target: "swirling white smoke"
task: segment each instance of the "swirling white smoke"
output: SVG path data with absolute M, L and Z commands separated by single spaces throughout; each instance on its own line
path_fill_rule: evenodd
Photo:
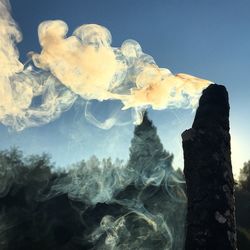
M 61 113 L 69 109 L 78 98 L 82 98 L 87 101 L 96 100 L 100 101 L 107 100 L 118 100 L 122 102 L 123 110 L 131 108 L 136 111 L 134 123 L 141 123 L 140 111 L 150 106 L 154 109 L 162 109 L 174 107 L 191 108 L 195 107 L 201 91 L 212 82 L 184 74 L 173 75 L 168 69 L 158 67 L 153 58 L 143 52 L 139 43 L 133 40 L 125 40 L 119 49 L 111 46 L 112 39 L 109 30 L 102 26 L 95 24 L 82 25 L 75 30 L 71 36 L 67 37 L 68 27 L 66 23 L 59 20 L 42 22 L 39 26 L 38 33 L 40 44 L 42 48 L 41 53 L 29 53 L 31 60 L 26 66 L 19 61 L 19 54 L 15 44 L 22 40 L 22 35 L 10 13 L 10 6 L 8 0 L 0 0 L 0 59 L 1 63 L 0 72 L 0 122 L 17 130 L 21 130 L 27 127 L 36 126 L 47 123 L 59 117 Z M 88 111 L 86 118 L 99 127 L 106 129 L 116 125 L 116 119 L 111 117 L 102 123 L 98 122 Z M 33 103 L 38 96 L 42 101 L 37 106 Z

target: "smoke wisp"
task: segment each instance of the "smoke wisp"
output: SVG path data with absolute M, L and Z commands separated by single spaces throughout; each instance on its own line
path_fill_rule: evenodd
M 46 155 L 41 156 L 23 157 L 18 150 L 0 151 L 0 245 L 2 250 L 21 249 L 71 249 L 122 250 L 141 249 L 178 250 L 183 248 L 184 238 L 184 221 L 186 210 L 186 199 L 185 195 L 183 177 L 167 165 L 159 167 L 152 159 L 151 165 L 155 166 L 154 171 L 158 177 L 147 175 L 141 175 L 119 160 L 113 162 L 109 159 L 99 160 L 95 157 L 76 164 L 67 172 L 52 171 L 53 166 Z M 137 186 L 138 179 L 142 180 L 141 185 Z

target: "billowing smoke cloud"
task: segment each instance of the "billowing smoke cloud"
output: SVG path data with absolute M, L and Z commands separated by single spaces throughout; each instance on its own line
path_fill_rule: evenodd
M 50 122 L 60 116 L 60 114 L 71 107 L 78 97 L 88 101 L 118 100 L 122 102 L 123 110 L 131 108 L 137 111 L 133 122 L 141 123 L 141 111 L 148 107 L 155 109 L 162 109 L 174 107 L 194 108 L 202 90 L 212 82 L 184 74 L 173 75 L 168 69 L 158 67 L 152 57 L 144 53 L 139 43 L 133 40 L 126 40 L 119 49 L 111 46 L 112 39 L 109 30 L 102 26 L 95 24 L 82 25 L 75 30 L 72 35 L 67 37 L 68 27 L 66 23 L 60 20 L 46 21 L 40 24 L 38 30 L 39 41 L 42 48 L 41 53 L 30 53 L 31 61 L 24 66 L 19 60 L 19 54 L 15 44 L 21 41 L 22 36 L 10 13 L 10 8 L 8 0 L 0 0 L 0 59 L 2 63 L 0 70 L 0 122 L 17 130 L 21 130 L 27 127 L 35 126 Z M 88 120 L 101 128 L 107 129 L 116 124 L 117 120 L 111 116 L 107 121 L 99 122 L 90 112 L 85 112 Z M 41 100 L 38 105 L 36 99 Z
M 19 60 L 19 53 L 15 46 L 16 42 L 21 42 L 22 36 L 14 21 L 10 15 L 10 6 L 8 0 L 0 0 L 0 59 L 1 63 L 0 74 L 0 122 L 17 130 L 21 130 L 27 127 L 40 125 L 41 124 L 47 123 L 56 118 L 64 111 L 71 107 L 76 99 L 76 95 L 62 85 L 53 75 L 48 72 L 35 70 L 31 64 L 24 66 Z M 33 104 L 34 98 L 38 97 L 39 95 L 42 100 L 41 104 L 38 107 Z

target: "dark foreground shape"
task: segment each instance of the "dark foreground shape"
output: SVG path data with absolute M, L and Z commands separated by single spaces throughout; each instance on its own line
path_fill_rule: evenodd
M 236 236 L 235 215 L 234 192 L 234 183 L 232 171 L 231 160 L 229 125 L 229 109 L 228 94 L 225 87 L 220 85 L 213 84 L 203 91 L 196 114 L 192 128 L 186 131 L 182 134 L 184 155 L 184 172 L 186 180 L 188 201 L 187 224 L 187 231 L 185 247 L 186 250 L 211 250 L 231 250 L 236 249 Z

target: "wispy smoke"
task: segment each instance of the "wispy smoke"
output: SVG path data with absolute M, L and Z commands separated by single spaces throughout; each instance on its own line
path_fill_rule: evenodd
M 0 250 L 17 249 L 21 246 L 25 249 L 68 249 L 127 250 L 136 249 L 178 250 L 183 249 L 184 237 L 184 220 L 186 212 L 186 198 L 184 190 L 183 176 L 167 165 L 159 167 L 151 158 L 154 175 L 141 175 L 126 166 L 124 162 L 117 160 L 113 162 L 109 159 L 98 160 L 95 156 L 85 162 L 83 161 L 72 166 L 67 172 L 51 171 L 53 167 L 47 155 L 23 157 L 20 151 L 14 149 L 10 151 L 0 151 Z M 135 185 L 139 177 L 144 180 L 140 186 Z
M 150 106 L 154 109 L 162 109 L 174 107 L 193 108 L 196 104 L 201 92 L 210 82 L 185 74 L 174 75 L 167 69 L 158 67 L 153 58 L 143 52 L 139 43 L 133 40 L 126 40 L 119 49 L 111 46 L 112 39 L 109 30 L 102 26 L 95 24 L 82 25 L 75 30 L 72 35 L 67 37 L 68 27 L 66 23 L 60 20 L 46 21 L 40 24 L 38 30 L 39 41 L 42 48 L 41 53 L 29 52 L 31 61 L 24 66 L 19 60 L 19 54 L 15 44 L 22 40 L 22 35 L 10 14 L 9 0 L 0 0 L 0 58 L 1 62 L 0 75 L 0 122 L 17 130 L 21 130 L 27 127 L 35 126 L 47 123 L 59 117 L 61 113 L 69 109 L 78 97 L 88 101 L 118 100 L 122 102 L 123 110 L 131 108 L 135 110 L 136 114 L 133 119 L 136 124 L 141 122 L 140 111 Z M 87 119 L 101 128 L 107 129 L 117 124 L 117 119 L 112 117 L 101 123 L 92 114 L 87 113 Z M 41 100 L 37 105 L 36 98 Z

